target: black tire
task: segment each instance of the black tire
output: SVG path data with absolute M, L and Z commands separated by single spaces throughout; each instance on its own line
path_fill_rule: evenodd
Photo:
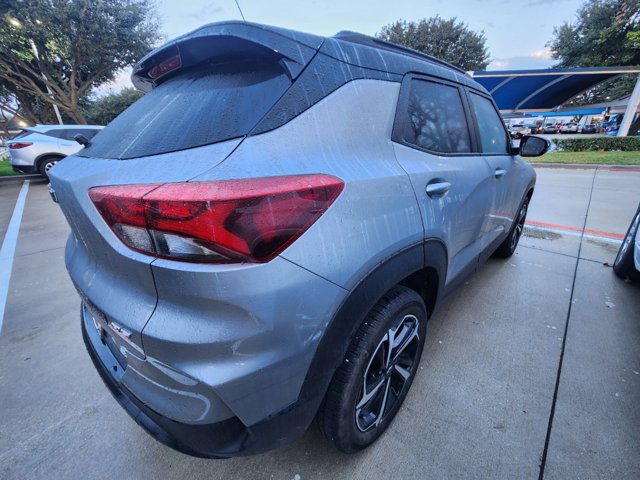
M 336 448 L 345 453 L 357 452 L 372 444 L 389 426 L 404 400 L 417 370 L 425 341 L 427 314 L 423 299 L 414 290 L 401 286 L 396 286 L 384 295 L 367 316 L 350 344 L 343 362 L 335 373 L 316 418 L 319 429 Z M 391 345 L 390 353 L 387 345 Z
M 62 159 L 59 157 L 46 157 L 38 161 L 38 170 L 40 174 L 44 177 L 48 179 L 48 172 L 55 164 Z
M 527 196 L 520 206 L 517 216 L 507 237 L 498 247 L 494 253 L 495 256 L 506 258 L 511 257 L 515 251 L 521 236 L 524 230 L 524 225 L 526 220 L 526 216 L 528 209 L 529 199 Z
M 626 280 L 627 279 L 636 282 L 640 281 L 640 272 L 635 268 L 634 255 L 634 245 L 640 223 L 640 206 L 630 225 L 614 262 L 613 267 L 614 272 L 621 278 Z

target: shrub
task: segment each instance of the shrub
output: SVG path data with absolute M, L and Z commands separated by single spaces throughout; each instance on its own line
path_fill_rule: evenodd
M 582 138 L 552 139 L 557 147 L 558 151 L 568 151 L 572 152 L 605 150 L 606 151 L 640 151 L 640 137 L 635 136 L 633 137 L 610 137 Z

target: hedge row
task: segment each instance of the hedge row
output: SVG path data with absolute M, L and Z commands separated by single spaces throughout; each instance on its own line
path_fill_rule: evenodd
M 635 136 L 633 137 L 611 137 L 581 138 L 553 139 L 558 151 L 570 151 L 570 152 L 603 150 L 608 151 L 640 151 L 640 137 Z

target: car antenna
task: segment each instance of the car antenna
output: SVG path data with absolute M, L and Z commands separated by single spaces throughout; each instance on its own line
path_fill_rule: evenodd
M 238 0 L 235 0 L 235 2 L 242 18 L 245 23 L 246 21 L 245 17 L 244 15 L 239 4 Z

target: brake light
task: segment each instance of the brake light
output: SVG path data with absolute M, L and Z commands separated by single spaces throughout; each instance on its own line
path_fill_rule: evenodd
M 148 73 L 148 75 L 151 79 L 155 79 L 172 71 L 178 69 L 182 66 L 181 59 L 180 55 L 178 54 L 164 61 L 158 65 L 154 66 Z
M 307 230 L 329 207 L 342 191 L 344 184 L 340 179 L 327 175 L 315 174 L 219 181 L 94 187 L 89 190 L 89 196 L 106 222 L 119 239 L 132 249 L 161 258 L 208 263 L 265 262 L 275 257 Z
M 15 142 L 13 143 L 9 143 L 8 146 L 9 149 L 19 149 L 27 147 L 32 145 L 34 143 L 30 142 Z

